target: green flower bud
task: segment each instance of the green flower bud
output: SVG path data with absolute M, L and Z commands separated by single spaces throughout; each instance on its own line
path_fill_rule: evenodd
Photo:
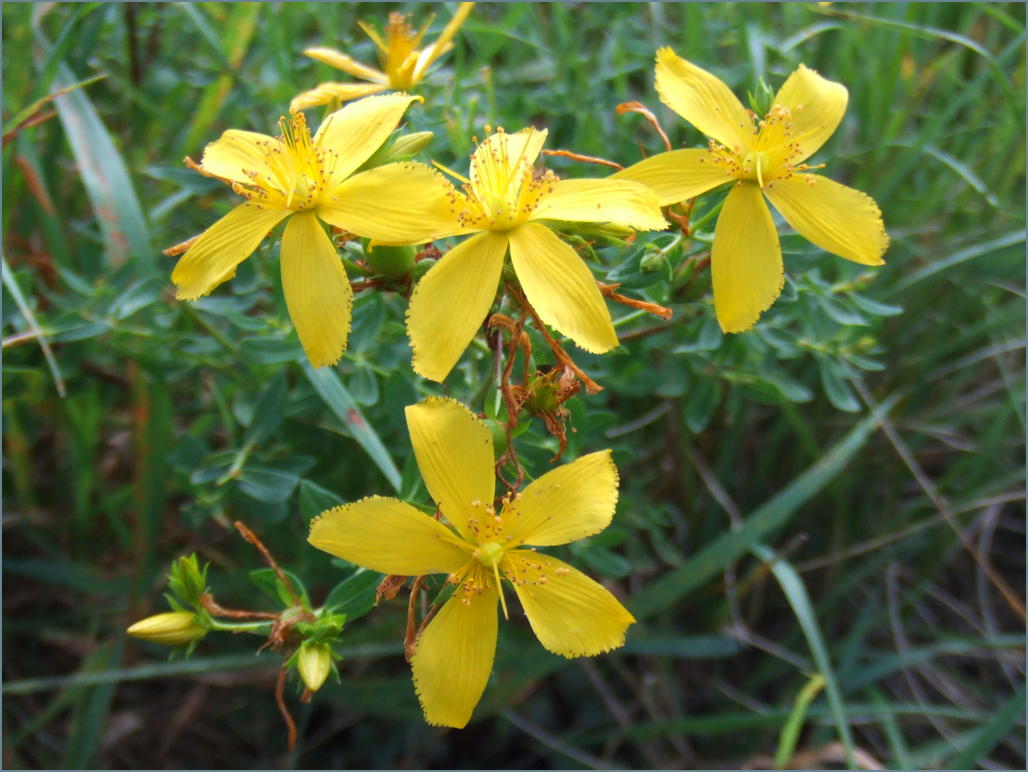
M 175 611 L 153 615 L 136 622 L 127 629 L 127 634 L 140 639 L 171 646 L 184 646 L 205 636 L 208 629 L 200 623 L 196 614 L 184 611 Z
M 201 570 L 196 554 L 194 553 L 188 556 L 184 556 L 174 561 L 168 575 L 168 585 L 183 603 L 196 606 L 200 596 L 207 590 L 206 577 L 207 566 Z
M 410 159 L 432 142 L 434 135 L 432 131 L 421 131 L 400 136 L 388 146 L 382 160 L 383 164 Z
M 365 260 L 368 265 L 375 273 L 392 278 L 399 278 L 409 275 L 414 265 L 417 249 L 413 246 L 395 246 L 379 245 L 373 246 L 369 245 L 365 251 Z
M 302 644 L 297 658 L 297 667 L 301 678 L 308 689 L 312 692 L 317 691 L 324 683 L 330 671 L 331 665 L 331 650 L 328 644 L 307 641 Z
M 417 261 L 414 266 L 413 274 L 415 282 L 420 280 L 438 261 L 433 258 L 424 258 L 424 259 Z
M 650 250 L 645 253 L 640 260 L 640 273 L 652 273 L 660 270 L 667 261 L 665 254 L 658 250 Z

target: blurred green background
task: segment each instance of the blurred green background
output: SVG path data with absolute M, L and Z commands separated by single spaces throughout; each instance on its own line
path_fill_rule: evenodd
M 278 657 L 255 653 L 259 640 L 212 634 L 188 661 L 122 635 L 131 620 L 166 609 L 161 593 L 170 559 L 194 551 L 211 564 L 211 588 L 225 606 L 261 607 L 248 573 L 264 564 L 230 526 L 242 518 L 320 602 L 346 571 L 305 543 L 306 523 L 328 501 L 394 493 L 422 500 L 401 408 L 440 388 L 411 375 L 400 294 L 361 293 L 349 349 L 339 367 L 309 376 L 282 300 L 273 239 L 212 295 L 192 304 L 175 302 L 163 249 L 198 233 L 238 200 L 226 188 L 181 166 L 229 127 L 269 133 L 296 93 L 344 75 L 301 55 L 304 46 L 331 45 L 374 65 L 375 50 L 355 20 L 384 25 L 389 10 L 411 12 L 416 26 L 435 11 L 430 41 L 456 9 L 452 4 L 3 4 L 4 766 L 9 767 L 473 768 L 626 767 L 847 766 L 1024 768 L 1025 6 L 1013 3 L 905 4 L 478 4 L 408 117 L 408 127 L 437 134 L 424 156 L 461 169 L 484 124 L 549 128 L 549 146 L 631 163 L 663 146 L 639 115 L 615 115 L 617 103 L 638 99 L 655 111 L 677 147 L 705 140 L 660 104 L 652 87 L 654 51 L 664 45 L 721 77 L 740 95 L 779 85 L 801 61 L 850 89 L 850 105 L 839 131 L 817 156 L 830 176 L 877 199 L 893 243 L 876 272 L 825 254 L 794 234 L 782 236 L 788 279 L 782 298 L 751 333 L 723 338 L 714 320 L 705 260 L 712 223 L 689 241 L 650 233 L 628 248 L 599 249 L 596 274 L 676 311 L 669 324 L 612 306 L 625 346 L 607 357 L 575 357 L 607 390 L 570 402 L 574 432 L 566 458 L 611 446 L 623 480 L 617 515 L 610 529 L 563 552 L 618 594 L 638 618 L 623 649 L 595 659 L 568 661 L 544 652 L 519 613 L 502 626 L 493 679 L 467 730 L 445 731 L 424 725 L 401 651 L 406 596 L 384 604 L 346 629 L 341 685 L 329 684 L 305 707 L 286 689 L 301 735 L 292 754 L 272 696 Z M 481 412 L 496 407 L 484 345 L 451 374 L 446 391 Z M 555 445 L 537 419 L 518 440 L 531 474 L 542 474 Z M 20 113 L 48 93 L 102 76 L 39 109 L 27 124 Z M 602 168 L 550 159 L 559 175 L 604 176 Z M 694 217 L 720 202 L 717 192 L 698 202 Z

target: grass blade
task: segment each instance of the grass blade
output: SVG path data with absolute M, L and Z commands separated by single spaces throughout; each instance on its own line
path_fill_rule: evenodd
M 981 257 L 995 251 L 1016 245 L 1024 242 L 1026 235 L 1024 229 L 1007 233 L 991 241 L 982 244 L 978 243 L 957 252 L 941 260 L 935 261 L 897 281 L 883 293 L 886 297 L 895 295 L 905 290 L 911 286 L 966 261 Z
M 116 267 L 131 258 L 140 262 L 143 268 L 153 267 L 155 258 L 151 246 L 149 231 L 125 164 L 110 135 L 85 91 L 80 89 L 64 93 L 54 100 L 58 115 L 67 136 L 89 198 L 102 230 L 108 261 Z M 69 88 L 80 81 L 64 63 L 58 66 L 53 85 L 59 90 Z M 45 52 L 51 47 L 37 21 L 35 35 Z
M 670 572 L 636 595 L 631 609 L 638 619 L 656 614 L 674 603 L 693 589 L 719 573 L 726 566 L 749 550 L 768 534 L 785 524 L 792 515 L 841 471 L 862 447 L 896 400 L 893 396 L 882 403 L 879 412 L 873 412 L 858 424 L 820 459 L 795 479 L 783 490 L 753 513 L 739 529 L 727 532 L 707 545 L 683 565 Z
M 845 707 L 826 646 L 822 637 L 815 613 L 802 579 L 789 562 L 777 558 L 774 552 L 766 546 L 757 544 L 752 549 L 753 554 L 770 564 L 770 569 L 777 579 L 795 614 L 811 651 L 824 685 L 830 709 L 845 751 L 847 764 L 852 770 L 856 768 L 853 743 Z
M 964 748 L 948 764 L 949 769 L 970 769 L 976 766 L 982 766 L 981 761 L 1008 732 L 1019 717 L 1025 714 L 1026 687 L 1022 686 L 1007 702 L 1002 705 L 990 719 L 981 725 Z
M 809 707 L 811 703 L 824 686 L 825 680 L 821 674 L 815 674 L 804 686 L 796 697 L 793 708 L 782 730 L 778 746 L 775 755 L 775 769 L 784 769 L 793 756 L 800 731 Z
M 38 340 L 58 392 L 62 398 L 66 396 L 66 391 L 62 376 L 48 341 L 44 332 L 36 320 L 12 274 L 5 257 L 0 256 L 2 263 L 2 281 L 14 300 L 19 311 L 29 326 L 32 334 Z
M 328 368 L 313 369 L 305 360 L 301 365 L 306 376 L 318 394 L 370 457 L 392 486 L 397 493 L 401 490 L 401 475 L 378 435 L 365 418 L 351 395 L 335 370 Z
M 199 145 L 206 135 L 223 106 L 236 77 L 236 73 L 253 39 L 261 6 L 257 3 L 242 3 L 232 7 L 226 29 L 224 45 L 230 71 L 220 76 L 205 88 L 184 144 L 187 152 Z

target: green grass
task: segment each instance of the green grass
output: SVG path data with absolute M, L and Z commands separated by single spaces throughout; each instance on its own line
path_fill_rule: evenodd
M 870 757 L 890 768 L 1024 768 L 1024 587 L 1025 235 L 1025 16 L 1023 4 L 478 4 L 409 118 L 409 128 L 436 132 L 423 158 L 460 166 L 485 125 L 548 127 L 550 146 L 629 163 L 663 148 L 640 116 L 615 114 L 616 104 L 637 99 L 653 109 L 676 146 L 698 146 L 704 139 L 661 104 L 652 88 L 654 51 L 664 45 L 722 77 L 738 94 L 780 84 L 801 61 L 850 89 L 844 124 L 817 157 L 830 177 L 874 196 L 893 240 L 883 268 L 872 272 L 824 253 L 794 234 L 783 236 L 787 291 L 752 333 L 723 337 L 714 322 L 706 269 L 686 284 L 682 262 L 706 254 L 712 225 L 673 247 L 667 234 L 637 240 L 667 248 L 652 274 L 638 268 L 643 249 L 601 248 L 597 271 L 629 294 L 673 307 L 671 324 L 615 310 L 624 350 L 576 359 L 606 391 L 574 398 L 568 458 L 610 446 L 622 478 L 614 526 L 563 553 L 616 591 L 639 618 L 622 650 L 591 660 L 568 661 L 544 652 L 519 613 L 502 627 L 493 677 L 468 729 L 446 733 L 423 724 L 403 656 L 404 594 L 346 628 L 341 677 L 304 706 L 286 689 L 301 736 L 292 754 L 272 694 L 278 659 L 252 638 L 211 634 L 191 660 L 165 663 L 166 650 L 123 637 L 129 622 L 165 608 L 163 578 L 173 557 L 194 551 L 211 564 L 212 589 L 226 607 L 262 604 L 247 575 L 264 564 L 230 526 L 242 518 L 320 602 L 345 573 L 305 543 L 306 521 L 322 507 L 376 493 L 424 501 L 401 410 L 437 387 L 411 376 L 403 320 L 407 301 L 394 293 L 360 293 L 349 350 L 338 368 L 312 373 L 304 364 L 282 300 L 275 247 L 267 244 L 213 295 L 188 305 L 174 300 L 165 248 L 198 233 L 233 204 L 231 192 L 181 166 L 228 127 L 269 132 L 295 93 L 341 75 L 300 55 L 306 45 L 332 45 L 374 64 L 374 52 L 355 20 L 382 22 L 394 4 L 58 4 L 50 10 L 4 4 L 3 307 L 5 766 L 16 767 L 435 767 L 471 768 L 771 766 L 784 741 L 817 767 Z M 448 392 L 482 412 L 495 410 L 487 351 L 474 350 L 447 381 Z M 542 474 L 555 447 L 538 420 L 517 439 L 531 475 Z M 42 109 L 56 115 L 10 134 L 25 108 L 59 89 L 85 83 Z M 815 674 L 826 679 L 821 689 L 782 735 L 798 696 Z M 603 175 L 601 169 L 550 159 L 559 175 Z M 436 7 L 435 32 L 453 15 L 451 4 Z M 697 215 L 721 200 L 716 193 L 700 200 Z M 424 19 L 427 4 L 396 6 Z

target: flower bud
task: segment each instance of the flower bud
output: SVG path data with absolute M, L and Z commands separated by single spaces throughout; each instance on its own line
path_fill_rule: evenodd
M 169 646 L 184 646 L 205 636 L 208 630 L 199 622 L 195 613 L 183 611 L 159 613 L 143 619 L 128 627 L 126 633 L 134 637 Z
M 331 665 L 331 653 L 329 645 L 324 643 L 314 643 L 307 641 L 301 645 L 297 660 L 297 665 L 300 676 L 307 688 L 312 692 L 317 691 L 324 683 L 329 673 Z
M 433 258 L 423 258 L 415 263 L 413 271 L 413 277 L 415 282 L 419 281 L 438 261 Z
M 369 267 L 377 273 L 392 278 L 399 278 L 409 275 L 413 268 L 417 250 L 414 246 L 407 246 L 369 245 L 365 252 L 365 260 Z
M 422 131 L 403 135 L 397 138 L 386 148 L 381 160 L 382 164 L 411 159 L 434 139 L 434 134 L 430 131 Z

